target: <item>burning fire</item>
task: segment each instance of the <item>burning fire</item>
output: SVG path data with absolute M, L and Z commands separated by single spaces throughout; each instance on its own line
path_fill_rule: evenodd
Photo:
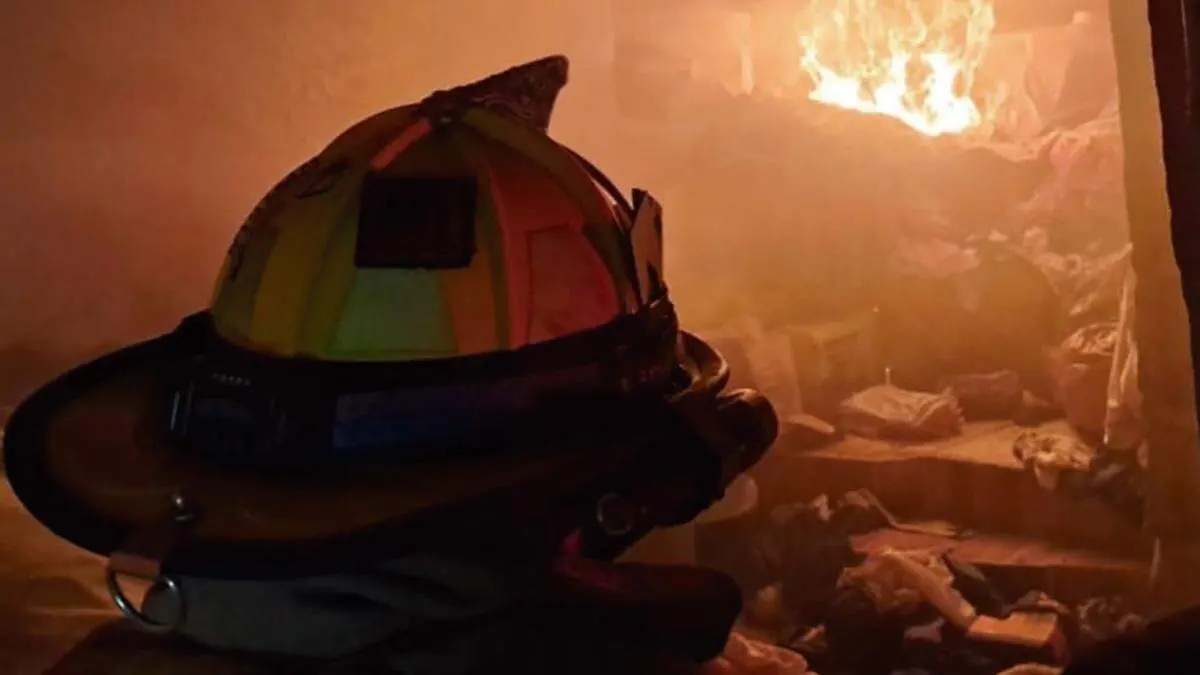
M 984 56 L 996 22 L 991 0 L 812 0 L 812 20 L 800 31 L 801 65 L 815 84 L 810 100 L 868 113 L 889 115 L 930 136 L 967 131 L 984 121 L 970 94 L 974 76 Z

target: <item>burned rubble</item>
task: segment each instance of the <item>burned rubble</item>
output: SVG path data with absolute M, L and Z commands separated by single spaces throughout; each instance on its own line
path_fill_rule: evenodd
M 795 184 L 797 193 L 769 195 L 769 189 L 737 202 L 748 225 L 744 264 L 726 263 L 730 278 L 712 280 L 704 311 L 714 337 L 742 359 L 756 382 L 769 384 L 789 416 L 831 425 L 829 432 L 810 435 L 809 444 L 835 443 L 845 434 L 904 443 L 959 437 L 972 423 L 1004 419 L 1043 435 L 1042 424 L 1064 418 L 1071 438 L 1089 448 L 1085 463 L 1045 450 L 1035 459 L 1014 445 L 1015 460 L 1030 466 L 1052 464 L 1085 476 L 1079 480 L 1137 517 L 1143 456 L 1128 225 L 1124 202 L 1121 134 L 1108 26 L 1099 16 L 1082 11 L 1064 23 L 995 35 L 976 76 L 980 87 L 1003 88 L 1010 100 L 990 117 L 986 135 L 922 135 L 892 117 L 758 93 L 731 95 L 711 85 L 699 113 L 711 118 L 697 145 L 702 164 L 733 185 L 737 174 L 758 176 L 750 182 Z M 747 286 L 765 291 L 731 305 L 721 302 L 725 289 L 739 294 Z M 1041 445 L 1065 449 L 1050 434 Z M 822 171 L 814 176 L 811 159 L 819 157 Z
M 914 118 L 916 106 L 899 112 L 880 97 L 878 67 L 789 71 L 756 38 L 774 44 L 776 32 L 738 23 L 741 48 L 693 66 L 666 47 L 640 43 L 637 70 L 618 67 L 619 92 L 642 91 L 624 101 L 631 117 L 675 119 L 671 143 L 694 160 L 680 175 L 676 209 L 694 230 L 679 251 L 717 273 L 685 279 L 679 299 L 685 315 L 729 357 L 734 373 L 770 394 L 789 428 L 776 451 L 790 457 L 758 472 L 764 499 L 755 514 L 697 529 L 698 559 L 737 577 L 748 599 L 744 629 L 800 653 L 815 673 L 1052 673 L 1102 639 L 1139 630 L 1146 608 L 1136 583 L 1048 587 L 958 554 L 974 543 L 1069 530 L 1071 523 L 994 533 L 974 531 L 971 513 L 981 510 L 1023 512 L 985 520 L 1015 524 L 1070 516 L 1038 512 L 1039 506 L 1085 503 L 1098 522 L 1075 524 L 1095 542 L 1109 525 L 1135 533 L 1144 521 L 1146 466 L 1124 160 L 1112 33 L 1102 3 L 1064 2 L 1002 6 L 964 0 L 950 5 L 987 39 L 986 49 L 958 51 L 980 124 L 959 133 L 950 119 Z M 998 471 L 1048 494 L 1034 506 L 1002 501 L 1002 488 L 980 489 Z M 861 31 L 847 34 L 841 59 L 871 38 L 872 18 L 856 23 L 848 3 L 816 2 Z M 865 487 L 887 484 L 887 493 L 912 520 L 897 516 Z M 921 475 L 923 462 L 948 464 L 936 474 L 962 484 L 945 486 Z M 948 495 L 926 501 L 905 493 L 921 489 Z M 853 84 L 840 100 L 822 85 Z M 671 94 L 659 98 L 646 83 L 655 78 Z M 1119 551 L 1145 564 L 1149 556 L 1140 548 Z M 791 474 L 829 470 L 839 464 L 837 476 Z M 892 540 L 895 531 L 925 538 Z
M 1057 600 L 1044 592 L 1005 585 L 950 550 L 864 547 L 863 537 L 886 528 L 948 535 L 945 526 L 901 522 L 868 492 L 858 490 L 832 500 L 824 496 L 811 503 L 783 504 L 760 516 L 718 565 L 741 582 L 748 602 L 740 630 L 799 652 L 813 673 L 926 673 L 930 675 L 993 675 L 1029 663 L 1056 669 L 1101 641 L 1138 632 L 1145 624 L 1136 604 L 1115 596 Z M 708 532 L 698 531 L 700 551 L 705 537 L 728 535 Z

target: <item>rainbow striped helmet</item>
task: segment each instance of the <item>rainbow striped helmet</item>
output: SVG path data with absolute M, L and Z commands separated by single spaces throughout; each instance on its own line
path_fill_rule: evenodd
M 597 327 L 636 310 L 661 293 L 661 220 L 651 199 L 638 195 L 645 222 L 638 224 L 604 190 L 591 166 L 545 134 L 537 120 L 523 119 L 495 90 L 514 77 L 512 70 L 466 89 L 436 94 L 424 104 L 393 109 L 358 123 L 285 179 L 255 209 L 232 245 L 213 297 L 211 311 L 218 334 L 233 343 L 280 356 L 302 356 L 328 360 L 399 361 L 446 358 L 515 349 Z M 552 82 L 560 61 L 553 59 L 533 65 L 533 73 Z M 527 84 L 531 66 L 526 66 L 517 84 Z
M 568 509 L 570 517 L 548 519 L 546 537 L 555 543 L 578 527 L 591 551 L 616 551 L 650 527 L 688 518 L 766 450 L 778 431 L 770 405 L 752 392 L 724 392 L 729 372 L 719 353 L 680 329 L 661 277 L 661 209 L 640 191 L 627 201 L 595 167 L 545 135 L 554 98 L 566 80 L 566 60 L 551 57 L 368 119 L 351 128 L 274 188 L 247 219 L 230 249 L 208 311 L 186 318 L 176 330 L 85 363 L 38 390 L 17 409 L 8 425 L 4 457 L 8 480 L 26 508 L 59 536 L 113 560 L 109 574 L 121 572 L 123 546 L 152 530 L 186 528 L 186 540 L 163 554 L 162 568 L 181 573 L 240 572 L 249 560 L 268 561 L 275 568 L 360 561 L 403 543 L 427 545 L 431 522 L 486 505 L 534 499 L 537 513 Z M 617 484 L 638 494 L 668 469 L 696 486 L 693 493 L 651 504 L 634 530 L 594 510 Z

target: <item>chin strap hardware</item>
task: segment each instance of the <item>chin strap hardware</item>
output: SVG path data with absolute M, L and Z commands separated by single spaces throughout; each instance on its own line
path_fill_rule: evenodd
M 175 578 L 162 572 L 162 562 L 174 547 L 185 530 L 191 528 L 196 516 L 180 494 L 172 496 L 172 513 L 169 522 L 137 531 L 122 547 L 110 556 L 105 577 L 110 597 L 120 612 L 138 628 L 153 634 L 166 634 L 174 632 L 182 626 L 186 617 L 186 607 L 181 587 Z M 150 618 L 140 606 L 127 595 L 122 583 L 122 578 L 149 584 L 145 596 L 166 593 L 167 610 L 165 619 Z

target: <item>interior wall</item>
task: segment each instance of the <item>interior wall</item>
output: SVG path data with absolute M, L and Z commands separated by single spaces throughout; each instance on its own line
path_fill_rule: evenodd
M 239 222 L 271 184 L 353 122 L 376 111 L 415 100 L 434 89 L 455 85 L 548 53 L 567 53 L 573 60 L 573 83 L 562 97 L 553 133 L 602 163 L 612 153 L 604 139 L 605 69 L 593 66 L 611 50 L 604 4 L 534 0 L 355 0 L 341 4 L 320 0 L 213 0 L 181 3 L 156 0 L 40 0 L 0 3 L 0 92 L 5 100 L 0 107 L 0 349 L 18 340 L 61 349 L 89 348 L 97 342 L 121 341 L 167 327 L 174 318 L 205 304 L 222 256 Z
M 1148 527 L 1168 540 L 1194 540 L 1200 537 L 1200 444 L 1198 440 L 1189 320 L 1177 258 L 1181 254 L 1173 245 L 1171 216 L 1163 158 L 1164 138 L 1157 91 L 1147 3 L 1112 0 L 1111 12 L 1118 67 L 1122 129 L 1125 143 L 1125 177 L 1135 273 L 1140 386 L 1144 396 L 1143 411 L 1149 448 Z M 1181 83 L 1162 82 L 1161 86 L 1185 86 Z

